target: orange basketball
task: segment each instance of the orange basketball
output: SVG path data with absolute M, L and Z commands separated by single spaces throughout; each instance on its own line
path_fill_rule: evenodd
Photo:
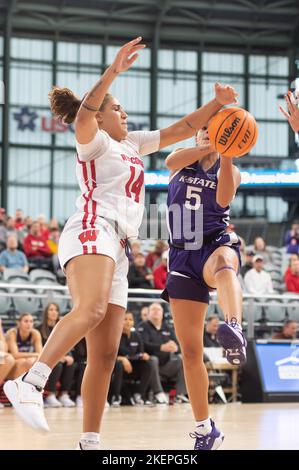
M 232 158 L 235 157 L 240 157 L 248 153 L 256 143 L 258 135 L 258 129 L 257 124 L 253 116 L 249 112 L 244 109 L 236 107 L 230 107 L 218 112 L 210 121 L 208 127 L 208 132 L 211 143 L 220 155 Z

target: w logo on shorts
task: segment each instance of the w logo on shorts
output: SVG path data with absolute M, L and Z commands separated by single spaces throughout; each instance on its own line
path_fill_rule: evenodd
M 95 242 L 97 239 L 99 232 L 99 230 L 87 230 L 83 232 L 82 232 L 78 237 L 81 243 L 84 244 L 88 242 Z

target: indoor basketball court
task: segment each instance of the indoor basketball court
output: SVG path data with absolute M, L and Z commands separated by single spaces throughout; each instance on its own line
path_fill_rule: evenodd
M 0 0 L 0 381 L 0 450 L 95 450 L 112 451 L 160 451 L 245 450 L 299 450 L 299 81 L 299 5 L 297 0 L 200 1 L 191 0 Z

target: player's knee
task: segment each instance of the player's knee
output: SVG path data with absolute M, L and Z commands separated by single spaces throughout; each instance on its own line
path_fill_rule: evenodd
M 182 348 L 182 353 L 183 361 L 185 366 L 191 366 L 198 362 L 199 361 L 203 360 L 203 349 L 197 345 L 195 346 L 189 346 Z
M 118 347 L 116 345 L 115 347 L 111 347 L 106 349 L 102 355 L 102 367 L 108 371 L 112 371 L 113 370 L 116 363 L 116 360 L 118 351 Z
M 215 261 L 214 270 L 215 275 L 219 269 L 220 270 L 226 267 L 231 268 L 233 268 L 233 263 L 231 257 L 229 253 L 219 253 Z
M 101 303 L 92 303 L 88 305 L 87 305 L 81 308 L 85 311 L 85 319 L 88 324 L 88 330 L 93 328 L 95 327 L 102 322 L 105 316 L 106 312 L 106 306 L 105 306 Z

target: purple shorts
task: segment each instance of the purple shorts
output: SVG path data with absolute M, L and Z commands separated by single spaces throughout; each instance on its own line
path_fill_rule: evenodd
M 161 295 L 162 299 L 169 301 L 169 298 L 198 301 L 209 304 L 209 291 L 215 290 L 205 283 L 203 276 L 203 271 L 205 263 L 214 251 L 221 246 L 228 246 L 235 251 L 238 256 L 239 262 L 239 268 L 241 265 L 240 252 L 239 250 L 240 242 L 236 234 L 225 234 L 219 236 L 215 236 L 215 240 L 209 241 L 209 243 L 203 245 L 201 249 L 197 250 L 186 250 L 172 246 L 170 246 L 169 255 L 169 271 L 167 279 L 166 287 Z

